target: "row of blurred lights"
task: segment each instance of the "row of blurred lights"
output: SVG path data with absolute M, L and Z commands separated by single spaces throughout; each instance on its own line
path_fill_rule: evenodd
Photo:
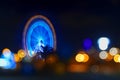
M 107 61 L 111 61 L 113 59 L 116 63 L 120 63 L 120 52 L 119 48 L 113 47 L 109 49 L 111 50 L 107 51 L 106 51 L 108 48 L 110 43 L 110 39 L 106 37 L 102 37 L 98 39 L 98 45 L 100 50 L 102 50 L 99 54 L 100 59 L 106 60 Z
M 74 57 L 75 62 L 70 63 L 68 67 L 68 71 L 73 72 L 85 72 L 89 71 L 90 68 L 92 72 L 96 72 L 100 71 L 100 72 L 104 71 L 103 72 L 107 70 L 103 70 L 107 68 L 104 66 L 99 65 L 99 67 L 97 64 L 94 66 L 95 65 L 91 66 L 91 69 L 89 63 L 91 63 L 91 60 L 94 60 L 94 59 L 90 59 L 96 57 L 95 59 L 97 58 L 102 59 L 100 60 L 110 61 L 114 60 L 114 62 L 119 63 L 120 63 L 120 49 L 115 47 L 110 48 L 109 51 L 107 51 L 109 47 L 110 43 L 110 39 L 106 37 L 100 37 L 97 42 L 98 44 L 98 45 L 100 52 L 96 51 L 98 52 L 94 51 L 94 49 L 92 47 L 92 42 L 90 38 L 85 39 L 83 43 L 83 46 L 84 50 L 78 52 Z M 104 73 L 110 73 L 112 70 L 112 68 L 108 67 L 111 68 Z M 93 56 L 96 55 L 97 52 L 97 56 Z M 94 65 L 94 61 L 93 62 Z
M 101 50 L 99 54 L 98 54 L 100 59 L 108 61 L 114 60 L 115 62 L 120 63 L 120 52 L 119 48 L 113 47 L 108 51 L 106 51 L 108 48 L 110 44 L 110 39 L 106 37 L 100 37 L 97 42 L 98 44 L 99 49 Z M 84 51 L 82 51 L 78 52 L 76 56 L 75 55 L 75 60 L 78 62 L 87 62 L 89 59 L 89 54 L 88 54 L 85 52 L 90 50 L 92 46 L 92 42 L 90 38 L 86 38 L 88 39 L 85 39 L 83 43 Z M 86 61 L 84 61 L 85 58 Z
M 105 51 L 101 51 L 99 54 L 99 58 L 103 60 L 110 61 L 113 59 L 115 62 L 120 63 L 120 53 L 119 55 L 120 51 L 119 48 L 112 47 L 109 51 L 110 52 Z M 77 53 L 75 57 L 75 60 L 78 62 L 87 62 L 89 60 L 89 56 L 85 51 L 81 51 Z
M 119 48 L 112 47 L 109 51 L 110 52 L 105 51 L 101 51 L 99 54 L 100 59 L 106 60 L 107 61 L 111 61 L 113 59 L 116 63 L 120 63 L 120 52 Z
M 13 53 L 9 50 L 11 49 L 6 48 L 2 50 L 2 54 L 0 58 L 0 67 L 4 69 L 15 69 L 17 65 L 17 63 L 22 62 L 20 61 L 25 60 L 27 62 L 31 61 L 31 58 L 26 56 L 26 54 L 24 50 L 22 49 L 18 50 L 18 52 L 17 53 Z M 116 63 L 120 63 L 120 53 L 119 55 L 120 51 L 119 48 L 113 47 L 108 51 L 106 51 L 110 43 L 110 40 L 106 37 L 102 37 L 98 39 L 98 45 L 100 50 L 101 50 L 99 54 L 98 54 L 100 59 L 108 61 L 114 60 Z M 53 66 L 53 62 L 54 64 L 57 60 L 58 62 L 58 60 L 57 56 L 52 55 L 48 56 L 45 60 L 38 60 L 34 62 L 33 60 L 36 69 L 40 69 L 44 67 L 45 64 L 52 64 Z M 79 51 L 74 57 L 75 62 L 79 63 L 83 63 L 83 64 L 88 62 L 90 59 L 90 54 L 88 54 L 88 52 L 81 50 L 83 51 Z M 84 46 L 85 50 L 87 50 L 91 48 L 92 43 L 90 39 L 86 39 L 85 41 L 84 39 Z M 72 64 L 71 70 L 73 70 L 73 66 L 76 66 Z M 82 68 L 82 66 L 78 64 L 79 68 L 81 66 Z
M 21 60 L 26 56 L 25 51 L 21 49 L 20 50 L 19 49 L 17 53 L 13 53 L 9 50 L 11 49 L 5 48 L 2 50 L 2 54 L 0 58 L 0 67 L 4 69 L 15 69 L 16 67 L 16 63 L 21 62 L 19 61 L 23 61 Z

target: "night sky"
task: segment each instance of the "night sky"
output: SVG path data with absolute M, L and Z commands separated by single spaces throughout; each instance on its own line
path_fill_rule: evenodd
M 41 14 L 49 18 L 52 23 L 54 26 L 56 32 L 57 38 L 57 49 L 61 56 L 69 56 L 74 52 L 82 48 L 82 43 L 85 38 L 91 38 L 93 42 L 93 45 L 96 46 L 97 40 L 98 38 L 102 36 L 106 36 L 110 38 L 111 40 L 111 46 L 115 46 L 120 47 L 120 35 L 119 37 L 120 31 L 120 7 L 119 0 L 77 0 L 79 1 L 73 0 L 66 1 L 62 0 L 55 0 L 57 1 L 51 0 L 25 0 L 3 0 L 5 1 L 0 1 L 0 37 L 1 35 L 0 42 L 0 52 L 3 48 L 7 47 L 11 49 L 11 51 L 16 52 L 18 49 L 23 48 L 22 45 L 22 35 L 24 28 L 25 24 L 29 18 L 37 14 Z

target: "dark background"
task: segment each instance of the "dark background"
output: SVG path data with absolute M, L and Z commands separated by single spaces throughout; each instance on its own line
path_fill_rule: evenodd
M 54 26 L 56 32 L 57 38 L 57 49 L 60 54 L 58 55 L 64 58 L 69 57 L 74 53 L 81 48 L 82 48 L 82 43 L 85 38 L 91 38 L 93 42 L 93 46 L 98 47 L 96 46 L 97 42 L 97 39 L 102 36 L 105 36 L 110 38 L 111 42 L 111 46 L 115 46 L 120 47 L 120 40 L 119 36 L 120 32 L 120 9 L 119 0 L 71 0 L 67 1 L 61 0 L 3 0 L 5 1 L 0 1 L 0 37 L 1 35 L 0 42 L 0 50 L 7 47 L 10 48 L 11 51 L 16 52 L 18 49 L 23 48 L 22 40 L 22 36 L 24 28 L 25 25 L 29 18 L 37 14 L 41 14 L 49 18 L 52 23 Z

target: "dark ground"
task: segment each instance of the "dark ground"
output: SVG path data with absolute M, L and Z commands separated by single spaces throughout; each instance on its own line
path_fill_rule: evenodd
M 82 73 L 77 73 L 71 74 L 73 73 L 66 73 L 68 74 L 60 75 L 48 75 L 40 76 L 42 75 L 36 76 L 18 76 L 20 75 L 16 76 L 12 75 L 14 76 L 0 76 L 0 80 L 119 80 L 120 78 L 119 76 L 120 76 L 120 75 L 107 75 L 100 74 L 86 73 L 80 74 Z

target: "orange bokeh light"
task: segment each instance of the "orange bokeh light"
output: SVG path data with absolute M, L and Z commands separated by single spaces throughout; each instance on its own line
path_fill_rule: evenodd
M 10 49 L 6 48 L 5 47 L 2 51 L 3 55 L 5 53 L 6 54 L 7 53 L 11 53 Z
M 16 62 L 20 62 L 22 59 L 17 55 L 19 54 L 14 54 L 14 61 Z
M 89 60 L 89 56 L 87 54 L 83 54 L 84 56 L 84 61 L 82 62 L 87 62 Z
M 75 60 L 78 62 L 87 62 L 89 60 L 89 56 L 83 51 L 81 51 L 75 56 Z
M 24 58 L 26 55 L 25 51 L 21 49 L 17 51 L 19 52 L 17 53 L 20 58 Z

